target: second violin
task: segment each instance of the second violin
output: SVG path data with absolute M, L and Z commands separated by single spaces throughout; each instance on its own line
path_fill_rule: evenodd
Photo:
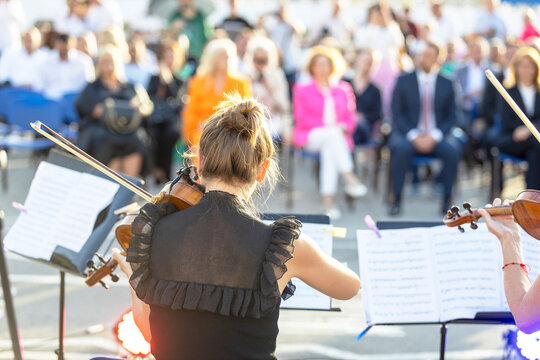
M 514 220 L 530 235 L 540 241 L 540 191 L 536 190 L 525 190 L 520 193 L 515 201 L 510 206 L 486 207 L 485 210 L 492 216 L 513 216 Z M 477 209 L 472 209 L 471 203 L 463 203 L 464 211 L 460 211 L 459 207 L 455 206 L 449 209 L 443 220 L 445 224 L 450 227 L 458 227 L 460 232 L 464 232 L 462 225 L 470 223 L 472 229 L 477 229 L 476 223 L 481 217 Z

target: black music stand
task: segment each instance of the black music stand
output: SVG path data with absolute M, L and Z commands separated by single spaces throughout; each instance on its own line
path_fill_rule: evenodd
M 457 319 L 444 322 L 403 323 L 387 323 L 375 324 L 374 326 L 416 325 L 440 325 L 440 352 L 439 359 L 444 360 L 445 358 L 447 327 L 448 324 L 480 324 L 503 325 L 511 325 L 515 324 L 513 316 L 510 312 L 478 312 L 474 319 Z M 381 230 L 398 229 L 418 227 L 432 227 L 442 225 L 444 223 L 436 222 L 413 222 L 383 221 L 381 222 L 377 222 L 377 227 Z M 359 335 L 359 338 L 366 334 L 371 326 Z
M 67 273 L 84 278 L 88 260 L 92 259 L 109 235 L 115 224 L 118 220 L 118 216 L 114 214 L 115 210 L 123 207 L 129 204 L 133 197 L 133 193 L 129 190 L 121 186 L 116 193 L 110 205 L 105 208 L 98 216 L 92 233 L 78 253 L 74 251 L 61 246 L 57 246 L 49 260 L 44 260 L 26 256 L 23 254 L 15 253 L 31 260 L 39 262 L 55 268 L 59 271 L 60 275 L 59 310 L 59 344 L 58 348 L 55 352 L 57 356 L 58 360 L 64 360 L 65 315 L 65 274 Z M 73 156 L 63 151 L 52 149 L 46 161 L 52 164 L 80 172 L 88 173 L 94 175 L 104 178 L 109 179 L 107 176 Z M 129 178 L 129 180 L 138 185 L 143 184 L 140 180 Z

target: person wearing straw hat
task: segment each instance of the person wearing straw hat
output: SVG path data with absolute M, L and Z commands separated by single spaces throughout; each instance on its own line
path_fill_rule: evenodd
M 353 146 L 352 136 L 357 126 L 355 98 L 350 84 L 339 80 L 345 71 L 345 62 L 341 54 L 337 49 L 325 46 L 316 46 L 311 49 L 307 69 L 313 80 L 307 84 L 296 85 L 293 90 L 293 103 L 295 122 L 293 133 L 294 145 L 320 154 L 320 191 L 323 196 L 325 212 L 335 219 L 341 215 L 334 203 L 334 198 L 337 191 L 340 174 L 346 182 L 345 194 L 354 197 L 364 196 L 368 190 L 358 179 L 353 172 L 353 161 L 351 153 Z

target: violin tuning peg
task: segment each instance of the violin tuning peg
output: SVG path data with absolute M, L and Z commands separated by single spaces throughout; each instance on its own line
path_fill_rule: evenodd
M 95 255 L 99 260 L 101 263 L 106 263 L 106 261 L 100 254 L 96 253 Z
M 478 227 L 477 223 L 473 222 L 471 222 L 471 226 L 470 224 L 471 229 L 475 230 L 479 228 Z
M 455 205 L 453 205 L 450 210 L 451 212 L 459 217 L 460 217 L 459 211 L 460 211 L 459 207 Z
M 99 283 L 107 290 L 109 290 L 109 286 L 102 280 L 100 280 Z
M 470 213 L 472 213 L 472 206 L 469 202 L 465 202 L 464 204 L 463 202 L 463 208 L 467 210 Z
M 448 210 L 446 215 L 448 219 L 449 218 L 451 218 L 455 215 L 454 214 L 451 210 Z
M 464 233 L 466 231 L 460 226 L 458 226 L 458 231 L 459 229 L 460 233 Z
M 117 275 L 113 273 L 111 275 L 110 273 L 111 281 L 115 282 L 115 283 L 119 281 L 119 279 L 118 275 Z
M 90 259 L 90 261 L 89 259 L 86 263 L 87 268 L 92 269 L 96 268 L 95 267 L 94 265 L 95 265 L 94 261 Z

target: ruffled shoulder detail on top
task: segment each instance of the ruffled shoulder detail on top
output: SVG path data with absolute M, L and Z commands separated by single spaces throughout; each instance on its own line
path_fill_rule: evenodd
M 227 316 L 260 318 L 272 309 L 279 305 L 281 295 L 277 282 L 287 270 L 285 263 L 293 257 L 294 242 L 299 236 L 301 223 L 293 217 L 288 217 L 278 220 L 273 224 L 271 239 L 268 247 L 265 252 L 260 277 L 260 288 L 255 290 L 189 282 L 153 278 L 150 267 L 152 238 L 155 225 L 162 217 L 177 211 L 173 205 L 166 203 L 159 205 L 148 203 L 142 207 L 139 214 L 134 220 L 132 226 L 132 236 L 127 253 L 127 260 L 133 269 L 133 273 L 129 280 L 139 299 L 148 304 L 165 307 L 175 310 L 195 310 L 211 312 Z M 288 298 L 292 293 L 294 286 L 290 283 L 283 292 L 283 297 Z

